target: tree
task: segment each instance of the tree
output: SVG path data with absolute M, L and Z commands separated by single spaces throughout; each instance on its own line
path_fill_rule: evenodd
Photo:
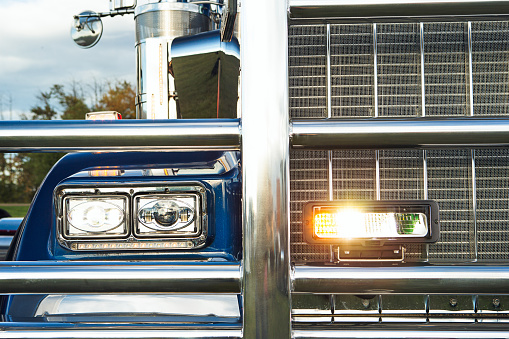
M 135 102 L 136 93 L 134 88 L 128 81 L 117 81 L 108 85 L 108 90 L 101 98 L 96 108 L 97 111 L 116 111 L 122 114 L 123 119 L 132 119 L 136 117 Z
M 30 110 L 31 114 L 24 119 L 39 120 L 70 119 L 83 120 L 87 112 L 104 110 L 120 112 L 125 119 L 135 118 L 135 91 L 133 86 L 125 81 L 118 81 L 108 84 L 108 91 L 103 94 L 102 87 L 95 79 L 92 96 L 88 96 L 81 86 L 74 81 L 68 85 L 55 84 L 47 91 L 42 91 L 37 97 L 39 103 Z M 35 153 L 33 154 L 19 154 L 8 158 L 0 155 L 0 202 L 30 202 L 48 172 L 63 155 L 62 153 Z M 86 103 L 91 102 L 91 110 Z

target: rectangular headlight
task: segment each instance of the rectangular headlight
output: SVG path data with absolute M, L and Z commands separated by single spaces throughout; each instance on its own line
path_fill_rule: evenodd
M 140 236 L 154 237 L 177 236 L 195 236 L 201 234 L 201 208 L 200 195 L 195 193 L 188 193 L 184 194 L 144 195 L 135 197 L 135 235 Z
M 205 189 L 200 183 L 177 183 L 172 185 L 124 186 L 106 186 L 86 187 L 82 185 L 58 187 L 55 191 L 55 202 L 57 217 L 57 229 L 58 241 L 61 246 L 73 250 L 91 251 L 162 250 L 195 249 L 205 246 L 208 236 L 207 194 Z
M 437 204 L 432 201 L 338 201 L 334 202 L 309 202 L 304 207 L 303 229 L 306 241 L 313 243 L 322 243 L 326 244 L 366 242 L 370 240 L 394 243 L 425 242 L 435 242 L 438 238 L 439 229 L 438 210 Z
M 120 237 L 128 235 L 127 219 L 126 212 L 128 199 L 124 196 L 68 196 L 64 198 L 64 211 L 63 234 L 64 238 L 72 239 L 81 238 L 91 238 Z

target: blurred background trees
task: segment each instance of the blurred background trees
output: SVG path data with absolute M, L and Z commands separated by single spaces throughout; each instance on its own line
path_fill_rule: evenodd
M 96 111 L 116 111 L 122 114 L 123 119 L 130 119 L 135 118 L 135 89 L 128 81 L 98 82 L 97 80 L 83 88 L 80 84 L 73 82 L 67 85 L 56 84 L 46 91 L 41 91 L 37 97 L 39 103 L 22 118 L 28 120 L 55 120 L 59 119 L 70 120 L 84 120 L 86 113 Z M 0 203 L 27 203 L 31 201 L 43 179 L 51 168 L 64 154 L 60 153 L 31 153 L 9 154 L 0 153 Z

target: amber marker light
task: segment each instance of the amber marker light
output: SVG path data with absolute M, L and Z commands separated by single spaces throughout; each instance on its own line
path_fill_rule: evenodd
M 327 244 L 364 242 L 370 240 L 394 243 L 423 242 L 435 242 L 438 238 L 439 230 L 438 207 L 434 201 L 337 201 L 335 202 L 310 202 L 305 205 L 304 209 L 303 228 L 306 241 L 310 243 L 322 243 Z

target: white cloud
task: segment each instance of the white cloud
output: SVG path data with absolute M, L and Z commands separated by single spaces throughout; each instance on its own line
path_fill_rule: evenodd
M 135 77 L 134 22 L 132 15 L 103 19 L 104 27 L 103 37 L 95 47 L 85 50 L 78 48 L 73 42 L 70 36 L 70 31 L 73 15 L 78 14 L 84 10 L 105 11 L 109 9 L 107 0 L 70 1 L 66 0 L 0 0 L 0 77 L 0 96 L 11 95 L 15 111 L 28 112 L 36 103 L 36 95 L 41 91 L 46 91 L 54 84 L 67 84 L 73 81 L 86 83 L 94 78 L 99 80 L 108 79 L 125 79 L 134 83 Z

